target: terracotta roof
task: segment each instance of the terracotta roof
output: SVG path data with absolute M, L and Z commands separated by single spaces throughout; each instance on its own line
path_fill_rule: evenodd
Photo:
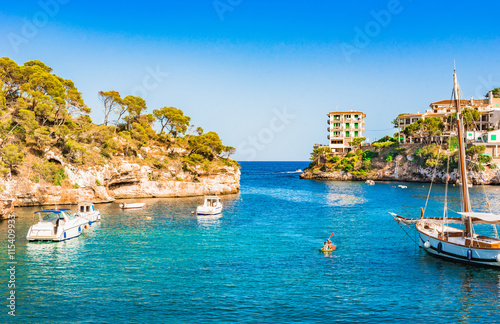
M 398 118 L 409 117 L 420 116 L 420 117 L 424 115 L 423 113 L 419 114 L 407 114 L 398 116 Z

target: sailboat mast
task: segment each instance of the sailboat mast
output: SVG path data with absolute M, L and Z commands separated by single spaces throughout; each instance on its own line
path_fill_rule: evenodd
M 462 212 L 469 212 L 471 209 L 470 204 L 467 173 L 466 166 L 465 141 L 464 130 L 461 112 L 460 109 L 460 101 L 459 88 L 456 76 L 456 71 L 454 71 L 454 92 L 457 114 L 458 137 L 459 155 L 459 169 L 460 177 L 462 185 L 462 195 L 463 199 L 462 204 Z M 472 230 L 468 221 L 465 222 L 467 234 L 472 234 Z

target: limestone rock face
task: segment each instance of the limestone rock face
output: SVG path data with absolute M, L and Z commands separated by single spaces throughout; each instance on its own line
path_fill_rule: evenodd
M 62 158 L 48 151 L 46 158 L 59 163 L 63 165 L 72 187 L 57 186 L 45 182 L 35 183 L 30 180 L 30 175 L 18 175 L 10 178 L 0 180 L 0 187 L 5 190 L 0 192 L 0 200 L 13 200 L 15 206 L 55 205 L 60 204 L 73 204 L 82 201 L 90 201 L 96 203 L 111 202 L 118 198 L 171 197 L 178 197 L 195 196 L 211 194 L 227 194 L 238 193 L 240 186 L 240 168 L 224 167 L 214 173 L 204 173 L 202 167 L 197 167 L 194 173 L 184 172 L 180 163 L 172 165 L 165 169 L 159 170 L 122 160 L 119 164 L 98 166 L 85 170 L 64 163 Z

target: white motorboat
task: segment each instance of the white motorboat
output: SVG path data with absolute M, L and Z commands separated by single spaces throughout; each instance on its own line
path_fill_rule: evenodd
M 49 209 L 35 212 L 33 216 L 37 215 L 39 218 L 39 222 L 31 226 L 26 237 L 28 241 L 61 241 L 70 239 L 79 236 L 84 229 L 88 226 L 88 220 L 70 213 L 70 209 Z
M 89 202 L 80 202 L 78 206 L 78 210 L 75 216 L 81 217 L 87 219 L 90 225 L 101 219 L 101 216 L 99 211 L 95 209 L 93 203 Z
M 405 185 L 398 185 L 398 188 L 406 189 L 408 187 Z
M 366 179 L 365 184 L 371 185 L 374 185 L 376 183 L 372 180 L 367 180 Z
M 196 210 L 197 215 L 216 215 L 221 213 L 223 205 L 220 198 L 217 196 L 205 196 L 204 204 L 202 206 L 198 206 Z
M 296 171 L 297 173 L 301 173 L 304 171 L 301 169 L 297 169 Z
M 136 209 L 141 208 L 145 206 L 145 203 L 135 203 L 127 204 L 124 203 L 119 205 L 119 207 L 123 209 Z

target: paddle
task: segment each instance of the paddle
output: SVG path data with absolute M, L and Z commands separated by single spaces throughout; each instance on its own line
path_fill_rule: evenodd
M 329 236 L 328 241 L 334 234 L 334 232 L 331 232 L 333 233 Z M 332 244 L 331 244 L 333 249 L 336 249 L 336 246 Z

